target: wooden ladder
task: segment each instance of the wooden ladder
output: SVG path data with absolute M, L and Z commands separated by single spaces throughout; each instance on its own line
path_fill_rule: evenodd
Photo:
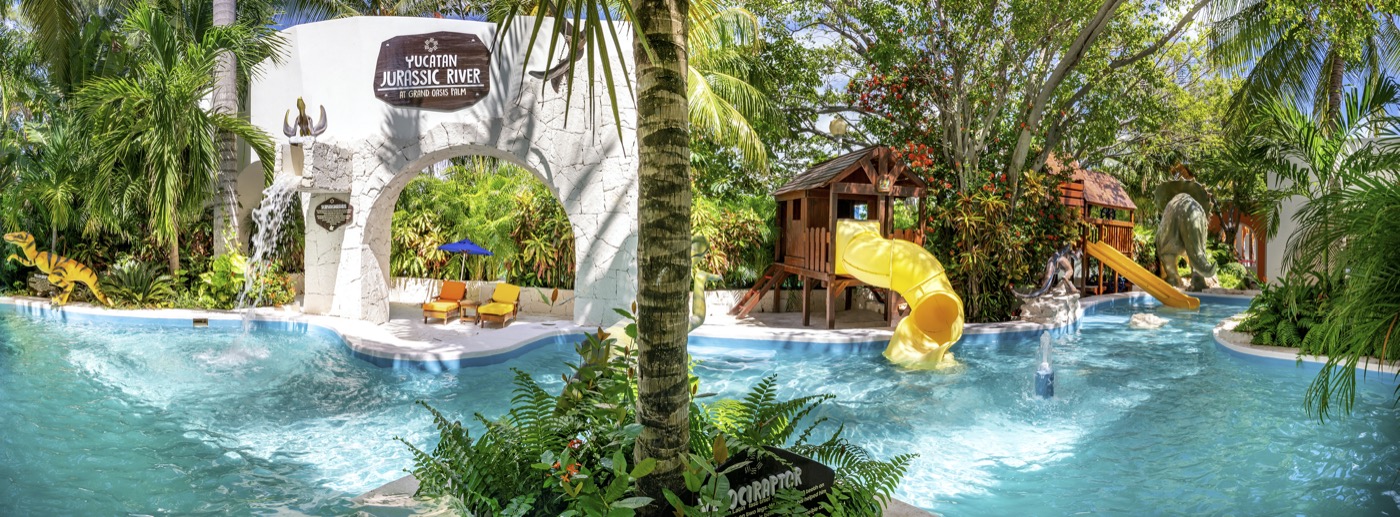
M 791 274 L 777 264 L 772 264 L 765 271 L 762 277 L 754 283 L 754 287 L 747 291 L 735 306 L 730 310 L 728 314 L 741 318 L 746 316 L 761 302 L 763 294 L 768 290 L 780 287 L 782 282 Z

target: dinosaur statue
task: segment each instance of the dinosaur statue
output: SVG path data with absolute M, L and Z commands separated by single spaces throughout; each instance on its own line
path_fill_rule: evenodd
M 1076 253 L 1071 246 L 1066 246 L 1051 256 L 1046 265 L 1046 272 L 1040 288 L 1030 293 L 1022 293 L 1013 289 L 1013 293 L 1017 298 L 1028 299 L 1037 298 L 1053 291 L 1053 294 L 1060 295 L 1076 292 L 1077 288 L 1073 283 L 1075 267 L 1074 265 L 1077 260 Z
M 1213 198 L 1200 184 L 1193 181 L 1168 181 L 1158 186 L 1154 197 L 1158 206 L 1163 207 L 1156 238 L 1157 254 L 1163 276 L 1173 286 L 1182 286 L 1182 280 L 1176 270 L 1180 256 L 1185 255 L 1192 270 L 1189 291 L 1198 291 L 1219 285 L 1215 278 L 1216 267 L 1211 261 L 1207 249 L 1208 227 Z
M 298 115 L 292 125 L 288 123 L 287 118 L 291 110 L 287 110 L 284 114 L 284 134 L 288 137 L 313 137 L 318 136 L 326 130 L 328 121 L 324 105 L 320 106 L 320 121 L 313 126 L 312 119 L 306 114 L 306 104 L 300 96 L 297 100 L 297 105 Z
M 573 62 L 577 61 L 585 55 L 587 40 L 583 35 L 575 34 L 573 26 L 570 22 L 564 20 L 560 28 L 560 34 L 566 47 L 573 47 L 571 55 L 564 59 L 549 69 L 541 71 L 528 71 L 529 75 L 537 79 L 542 79 L 550 83 L 556 93 L 560 91 L 563 81 L 573 66 Z M 567 16 L 562 13 L 564 6 L 562 1 L 558 2 L 546 2 L 541 7 L 546 10 L 553 11 L 553 16 L 563 18 Z
M 709 282 L 722 280 L 723 276 L 702 270 L 701 266 L 711 249 L 706 238 L 697 235 L 692 238 L 691 248 L 692 268 L 692 289 L 691 310 L 689 330 L 693 331 L 705 323 L 707 315 L 707 308 L 705 298 L 705 287 Z
M 5 233 L 4 240 L 20 247 L 25 257 L 20 257 L 16 254 L 10 254 L 6 260 L 14 260 L 25 266 L 37 267 L 41 271 L 47 274 L 49 283 L 63 290 L 52 298 L 53 305 L 61 306 L 66 304 L 71 293 L 78 282 L 84 284 L 102 304 L 110 306 L 110 302 L 100 289 L 96 275 L 90 268 L 74 260 L 49 252 L 37 252 L 32 234 L 24 232 Z

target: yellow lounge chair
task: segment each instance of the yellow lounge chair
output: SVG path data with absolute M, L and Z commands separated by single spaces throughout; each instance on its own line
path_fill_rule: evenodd
M 460 311 L 461 303 L 466 294 L 466 283 L 457 281 L 444 281 L 436 300 L 422 304 L 424 321 L 425 325 L 429 318 L 442 319 L 445 324 L 454 313 L 460 317 Z
M 508 321 L 515 319 L 518 314 L 520 287 L 507 283 L 501 283 L 496 286 L 490 301 L 477 308 L 477 313 L 482 323 L 488 322 L 495 322 L 504 327 Z

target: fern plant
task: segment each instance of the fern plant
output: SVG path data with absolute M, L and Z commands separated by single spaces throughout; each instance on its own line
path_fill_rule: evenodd
M 813 437 L 826 418 L 809 419 L 812 413 L 835 397 L 826 393 L 781 401 L 777 394 L 777 376 L 767 376 L 739 400 L 726 399 L 707 405 L 693 402 L 691 410 L 691 463 L 685 475 L 686 488 L 696 495 L 697 504 L 689 506 L 681 496 L 668 492 L 667 500 L 681 514 L 691 517 L 716 517 L 726 515 L 732 503 L 729 475 L 743 465 L 738 463 L 722 469 L 731 454 L 782 462 L 765 447 L 781 447 L 829 466 L 835 473 L 835 480 L 824 500 L 817 502 L 822 515 L 879 517 L 916 454 L 906 454 L 880 461 L 843 436 L 844 426 L 838 427 L 826 440 L 814 441 Z M 777 490 L 774 504 L 768 508 L 768 515 L 808 515 L 808 510 L 801 505 L 801 494 L 791 489 Z
M 160 267 L 154 264 L 141 263 L 133 259 L 126 259 L 112 266 L 100 281 L 102 289 L 115 304 L 120 306 L 145 308 L 154 307 L 167 307 L 175 296 L 174 281 L 171 276 L 162 273 Z
M 833 467 L 837 478 L 821 507 L 824 514 L 836 516 L 878 516 L 915 455 L 901 455 L 886 461 L 877 459 L 844 438 L 840 427 L 822 441 L 813 438 L 825 418 L 809 418 L 832 395 L 816 395 L 781 401 L 775 376 L 764 379 L 742 398 L 705 404 L 692 401 L 690 466 L 685 474 L 687 494 L 668 493 L 666 503 L 636 496 L 635 482 L 656 467 L 651 459 L 629 467 L 628 461 L 642 426 L 636 423 L 636 349 L 600 331 L 575 347 L 580 359 L 563 377 L 567 385 L 557 394 L 549 393 L 526 373 L 517 371 L 511 410 L 494 422 L 478 414 L 473 417 L 482 430 L 476 437 L 461 423 L 420 402 L 431 413 L 441 441 L 430 453 L 396 437 L 411 449 L 416 462 L 411 472 L 420 480 L 420 496 L 448 497 L 462 513 L 481 515 L 633 515 L 634 509 L 650 504 L 669 504 L 677 514 L 692 516 L 724 515 L 731 501 L 727 476 L 739 466 L 719 470 L 734 454 L 774 457 L 764 447 L 782 447 Z M 807 515 L 798 493 L 779 491 L 769 512 L 780 515 Z M 692 374 L 691 395 L 698 394 L 699 381 Z M 625 328 L 629 336 L 636 336 L 634 323 Z
M 1281 277 L 1278 285 L 1266 285 L 1251 303 L 1244 319 L 1237 326 L 1235 330 L 1251 334 L 1251 343 L 1258 345 L 1298 348 L 1305 353 L 1314 353 L 1309 347 L 1308 333 L 1325 318 L 1332 298 L 1342 289 L 1342 281 L 1314 272 L 1304 276 L 1293 275 Z

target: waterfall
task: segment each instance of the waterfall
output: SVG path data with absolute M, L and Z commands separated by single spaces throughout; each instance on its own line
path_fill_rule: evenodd
M 257 229 L 251 243 L 249 255 L 245 272 L 245 283 L 238 297 L 235 310 L 241 312 L 244 332 L 251 331 L 253 310 L 262 302 L 264 295 L 264 287 L 260 281 L 268 272 L 276 255 L 277 248 L 282 236 L 287 210 L 297 193 L 296 188 L 301 178 L 293 175 L 278 175 L 270 186 L 264 189 L 262 203 L 251 213 Z

